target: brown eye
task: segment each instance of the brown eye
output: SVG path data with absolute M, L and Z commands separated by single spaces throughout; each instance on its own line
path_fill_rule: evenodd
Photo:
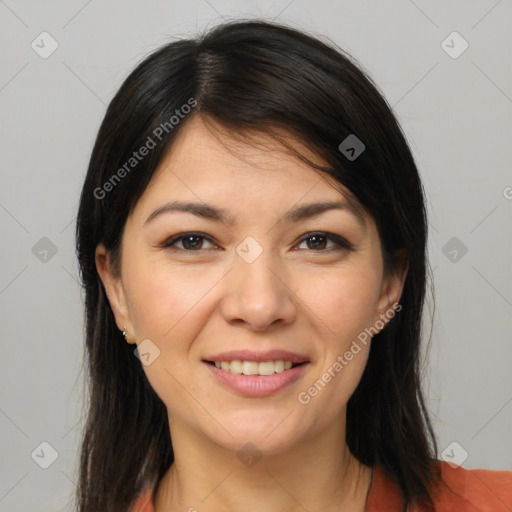
M 201 249 L 203 244 L 204 239 L 205 238 L 194 235 L 189 235 L 191 236 L 187 236 L 180 238 L 182 239 L 178 241 L 182 243 L 184 249 L 188 250 L 192 250 Z
M 170 238 L 161 245 L 161 247 L 166 248 L 170 248 L 177 251 L 199 252 L 200 250 L 205 249 L 204 246 L 205 241 L 208 243 L 212 243 L 211 239 L 207 236 L 199 233 L 184 233 Z M 177 246 L 181 243 L 182 247 Z
M 310 237 L 303 241 L 307 244 L 309 249 L 315 249 L 313 250 L 321 249 L 325 249 L 329 240 L 328 238 L 324 236 L 314 235 Z
M 307 244 L 307 249 L 317 252 L 326 252 L 331 249 L 338 250 L 342 249 L 353 250 L 353 246 L 349 242 L 335 234 L 320 232 L 318 233 L 310 233 L 303 237 L 299 243 L 301 246 L 305 241 Z M 334 244 L 327 248 L 328 241 Z

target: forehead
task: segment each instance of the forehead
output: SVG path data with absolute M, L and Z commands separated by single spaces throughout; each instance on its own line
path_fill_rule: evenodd
M 207 117 L 195 115 L 183 125 L 183 126 L 164 155 L 152 178 L 153 184 L 169 173 L 179 174 L 182 169 L 186 169 L 188 178 L 208 180 L 212 186 L 219 184 L 218 179 L 220 174 L 234 178 L 239 177 L 246 180 L 253 175 L 260 181 L 270 177 L 276 182 L 294 182 L 305 188 L 322 180 L 324 186 L 329 186 L 356 201 L 351 192 L 329 175 L 314 168 L 306 162 L 299 159 L 292 149 L 316 165 L 327 167 L 330 165 L 295 137 L 285 130 L 273 127 L 271 133 L 256 131 L 239 132 L 229 129 Z M 280 141 L 271 135 L 276 133 Z M 293 149 L 287 148 L 281 140 Z M 267 169 L 268 173 L 258 172 Z
M 236 206 L 243 210 L 256 212 L 261 204 L 260 213 L 264 213 L 263 206 L 278 210 L 288 204 L 343 200 L 364 219 L 366 213 L 350 192 L 332 177 L 299 159 L 292 149 L 316 165 L 330 166 L 297 139 L 282 130 L 274 130 L 278 137 L 293 149 L 288 148 L 270 134 L 258 132 L 240 133 L 229 130 L 207 118 L 197 115 L 184 125 L 165 154 L 140 200 L 139 209 L 146 211 L 166 201 L 185 198 L 192 201 Z
M 166 170 L 174 170 L 186 166 L 189 171 L 200 172 L 207 177 L 214 171 L 224 171 L 236 170 L 242 172 L 248 170 L 252 172 L 259 169 L 273 171 L 277 174 L 293 170 L 296 178 L 298 173 L 303 181 L 318 181 L 318 175 L 311 166 L 297 158 L 293 151 L 269 133 L 253 131 L 238 132 L 232 129 L 228 129 L 209 118 L 196 115 L 183 126 L 164 156 L 154 178 Z M 329 165 L 290 134 L 281 129 L 272 128 L 272 133 L 276 133 L 280 139 L 311 161 L 318 165 L 325 166 Z

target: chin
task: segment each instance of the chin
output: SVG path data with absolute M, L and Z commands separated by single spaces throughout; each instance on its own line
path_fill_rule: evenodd
M 267 416 L 266 420 L 262 420 L 261 414 L 244 413 L 242 419 L 238 413 L 238 420 L 234 421 L 218 418 L 219 423 L 227 430 L 227 432 L 220 428 L 216 430 L 216 435 L 211 439 L 217 444 L 226 449 L 237 453 L 249 444 L 253 446 L 259 451 L 269 455 L 277 454 L 285 452 L 298 441 L 298 435 L 299 427 L 291 422 L 291 416 L 288 411 L 286 414 L 281 413 Z

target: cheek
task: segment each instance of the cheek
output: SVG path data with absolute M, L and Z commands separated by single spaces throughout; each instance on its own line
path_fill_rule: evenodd
M 376 309 L 379 293 L 379 284 L 378 277 L 371 269 L 352 266 L 340 270 L 336 272 L 330 271 L 328 276 L 321 277 L 310 274 L 306 280 L 302 279 L 302 284 L 297 294 L 314 315 L 310 315 L 313 320 L 318 320 L 318 327 L 328 340 L 340 350 L 363 330 L 370 325 Z
M 129 303 L 130 315 L 139 341 L 149 339 L 155 343 L 161 352 L 152 364 L 142 367 L 153 389 L 171 411 L 179 411 L 186 416 L 183 404 L 187 403 L 183 396 L 183 386 L 194 396 L 201 396 L 201 388 L 196 389 L 196 384 L 190 377 L 190 370 L 187 361 L 196 356 L 194 342 L 212 314 L 211 293 L 225 272 L 216 271 L 210 272 L 193 268 L 177 270 L 167 265 L 137 262 L 132 259 L 131 268 L 126 268 L 127 295 L 130 299 Z M 201 411 L 195 411 L 199 416 Z
M 319 363 L 312 377 L 297 397 L 304 413 L 316 418 L 316 428 L 324 427 L 334 420 L 346 407 L 347 402 L 359 383 L 367 363 L 371 341 L 370 336 L 365 332 L 365 328 L 370 327 L 377 303 L 379 287 L 376 275 L 369 270 L 362 271 L 353 268 L 349 271 L 336 273 L 331 272 L 328 279 L 323 280 L 321 286 L 313 286 L 313 279 L 309 277 L 300 293 L 312 314 L 308 313 L 309 318 L 314 322 L 313 328 L 318 335 Z
M 134 257 L 126 269 L 126 286 L 129 302 L 130 316 L 134 324 L 139 337 L 154 339 L 158 345 L 169 344 L 171 340 L 180 340 L 184 338 L 181 332 L 186 324 L 190 326 L 189 315 L 204 303 L 208 293 L 221 276 L 212 275 L 198 268 L 178 269 L 166 264 L 151 264 L 151 260 L 139 258 L 138 262 Z

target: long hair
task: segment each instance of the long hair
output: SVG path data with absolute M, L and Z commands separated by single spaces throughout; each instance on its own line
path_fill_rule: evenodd
M 318 166 L 297 152 L 296 156 L 346 187 L 376 222 L 384 254 L 385 272 L 394 272 L 405 260 L 409 266 L 401 298 L 402 309 L 373 340 L 366 368 L 358 386 L 348 402 L 346 440 L 353 455 L 365 465 L 380 464 L 400 486 L 406 505 L 421 502 L 432 506 L 431 487 L 436 478 L 435 468 L 437 445 L 421 390 L 420 342 L 427 273 L 427 222 L 423 188 L 415 162 L 398 122 L 375 84 L 349 55 L 334 45 L 278 23 L 253 20 L 223 23 L 195 38 L 173 41 L 151 53 L 129 74 L 109 105 L 95 141 L 81 195 L 76 230 L 76 249 L 85 295 L 85 344 L 88 385 L 88 414 L 82 442 L 77 503 L 79 512 L 125 512 L 144 488 L 158 483 L 174 460 L 166 408 L 149 383 L 131 345 L 125 343 L 116 323 L 95 265 L 95 247 L 103 242 L 111 254 L 115 272 L 119 272 L 120 243 L 125 223 L 175 136 L 195 114 L 219 123 L 236 134 L 262 132 L 278 139 L 282 130 L 298 139 L 330 165 Z M 364 151 L 356 158 L 350 158 L 338 147 L 350 134 L 364 143 Z M 144 145 L 152 147 L 144 158 L 133 159 L 133 154 Z M 181 113 L 178 124 L 171 119 Z

